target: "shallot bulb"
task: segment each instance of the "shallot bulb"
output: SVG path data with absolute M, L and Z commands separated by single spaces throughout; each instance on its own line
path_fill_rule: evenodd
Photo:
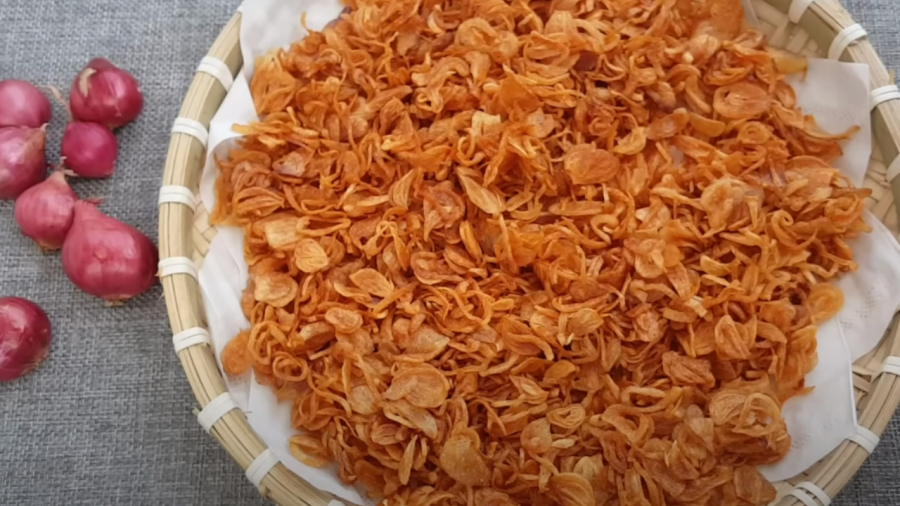
M 11 126 L 21 126 L 33 128 L 37 128 L 48 123 L 51 118 L 51 105 L 46 96 L 30 83 L 23 81 L 13 79 L 0 81 L 0 127 Z
M 29 188 L 40 182 L 44 177 L 46 169 L 46 162 L 44 150 L 46 142 L 46 131 L 42 128 L 18 127 L 1 127 L 0 132 L 0 199 L 12 200 L 16 198 Z
M 56 250 L 62 247 L 67 234 L 73 223 L 74 207 L 78 197 L 66 182 L 64 172 L 56 171 L 45 181 L 28 189 L 16 200 L 14 214 L 17 222 L 23 234 L 33 240 L 44 250 Z
M 89 178 L 104 178 L 113 174 L 118 150 L 116 136 L 105 126 L 97 123 L 79 122 L 73 122 L 67 126 L 62 140 L 61 153 L 65 160 L 63 164 L 78 176 Z
M 45 312 L 33 302 L 19 297 L 2 297 L 0 301 L 0 382 L 13 381 L 31 372 L 43 362 L 49 353 L 51 338 L 51 324 Z
M 65 273 L 78 288 L 111 304 L 119 303 L 146 292 L 155 284 L 158 259 L 158 250 L 150 239 L 137 230 L 100 212 L 92 202 L 80 201 L 74 205 L 74 221 L 62 248 L 62 263 Z
M 90 61 L 74 80 L 70 92 L 70 107 L 72 115 L 79 121 L 99 123 L 113 129 L 122 126 L 136 119 L 143 109 L 143 98 L 138 83 L 132 75 L 102 58 L 97 58 Z

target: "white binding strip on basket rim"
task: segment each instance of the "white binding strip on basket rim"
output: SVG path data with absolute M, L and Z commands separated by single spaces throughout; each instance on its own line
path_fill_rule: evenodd
M 879 370 L 876 372 L 875 377 L 877 377 L 885 373 L 891 374 L 896 376 L 900 376 L 900 357 L 892 356 L 887 356 L 884 360 Z
M 794 497 L 804 504 L 806 506 L 820 506 L 813 497 L 808 494 L 804 489 L 795 489 L 790 490 L 789 495 Z
M 267 448 L 261 454 L 256 457 L 247 469 L 245 474 L 250 482 L 258 488 L 265 477 L 275 465 L 279 464 L 279 459 L 271 449 Z
M 173 203 L 186 205 L 194 211 L 196 211 L 198 201 L 195 195 L 187 187 L 176 185 L 166 185 L 161 187 L 159 194 L 158 205 Z
M 177 133 L 189 135 L 195 138 L 206 148 L 209 140 L 209 133 L 206 127 L 198 121 L 189 118 L 179 117 L 173 122 L 172 133 Z
M 831 502 L 831 498 L 817 485 L 809 481 L 805 481 L 797 484 L 793 490 L 789 494 L 795 497 L 808 506 L 817 506 L 815 499 L 818 499 L 822 506 L 830 506 Z
M 201 61 L 197 68 L 197 72 L 206 73 L 216 78 L 223 87 L 226 92 L 230 90 L 234 82 L 234 77 L 226 64 L 222 60 L 210 56 L 206 56 Z
M 158 276 L 161 278 L 178 274 L 186 274 L 191 276 L 196 279 L 198 276 L 197 270 L 192 260 L 186 257 L 169 257 L 171 258 L 162 259 L 159 263 L 159 272 Z
M 883 103 L 894 100 L 900 99 L 900 88 L 892 84 L 872 90 L 870 94 L 871 108 L 873 110 Z
M 197 416 L 198 421 L 208 434 L 217 422 L 229 412 L 238 408 L 230 392 L 226 391 L 209 402 L 200 412 Z
M 173 345 L 176 353 L 193 346 L 204 344 L 211 345 L 212 343 L 210 335 L 207 329 L 200 327 L 193 327 L 177 333 L 173 335 Z
M 857 427 L 857 434 L 849 439 L 864 449 L 867 453 L 871 454 L 880 442 L 880 437 L 867 428 L 859 425 Z
M 827 55 L 829 59 L 835 60 L 839 59 L 845 50 L 853 43 L 867 36 L 867 33 L 860 24 L 854 23 L 839 32 L 832 42 L 828 50 Z

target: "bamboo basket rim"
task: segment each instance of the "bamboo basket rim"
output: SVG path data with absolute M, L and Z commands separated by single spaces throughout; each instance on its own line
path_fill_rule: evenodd
M 194 268 L 174 269 L 160 274 L 171 328 L 175 337 L 206 332 L 205 314 L 195 270 L 203 256 L 215 232 L 208 224 L 206 211 L 185 199 L 160 199 L 159 236 L 161 265 L 168 259 L 191 259 Z M 330 494 L 316 489 L 278 462 L 270 468 L 265 463 L 272 454 L 250 426 L 243 411 L 232 408 L 212 423 L 209 432 L 225 449 L 256 485 L 263 496 L 283 506 L 333 506 L 343 503 Z M 894 374 L 880 374 L 883 360 L 900 356 L 900 326 L 896 315 L 877 350 L 853 363 L 858 425 L 880 437 L 900 403 L 900 366 Z M 770 39 L 796 34 L 809 36 L 805 47 L 827 48 L 838 33 L 856 23 L 837 0 L 751 0 L 759 17 L 773 27 Z M 900 101 L 894 100 L 879 104 L 872 112 L 872 129 L 875 146 L 865 185 L 879 190 L 869 208 L 884 223 L 897 225 L 899 211 L 895 203 L 900 195 L 900 177 L 887 169 L 888 161 L 900 162 Z M 824 499 L 834 498 L 856 473 L 869 455 L 869 448 L 847 439 L 826 457 L 797 478 L 775 484 L 780 495 L 773 503 L 779 506 L 798 506 L 830 502 L 815 499 L 817 491 L 825 493 Z M 199 406 L 205 407 L 228 391 L 214 353 L 207 340 L 199 339 L 176 351 Z M 183 187 L 196 194 L 205 160 L 206 146 L 198 137 L 178 130 L 171 135 L 162 183 L 164 188 Z M 179 119 L 191 120 L 208 129 L 210 121 L 226 96 L 226 83 L 201 68 L 194 76 L 179 113 Z M 233 77 L 239 72 L 243 62 L 239 44 L 241 13 L 237 12 L 226 25 L 209 50 L 206 57 L 224 62 Z M 875 89 L 893 84 L 893 74 L 889 73 L 868 40 L 864 38 L 849 46 L 841 55 L 840 60 L 867 63 L 870 68 L 871 88 Z M 794 2 L 810 4 L 797 24 L 788 21 L 788 12 Z M 194 223 L 206 223 L 206 228 L 196 227 Z M 889 226 L 894 234 L 898 232 L 897 226 Z

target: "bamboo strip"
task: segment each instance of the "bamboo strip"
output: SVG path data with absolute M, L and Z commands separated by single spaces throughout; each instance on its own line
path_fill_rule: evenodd
M 173 332 L 205 324 L 199 288 L 194 278 L 186 275 L 175 275 L 162 280 L 167 307 Z M 205 150 L 198 140 L 184 134 L 172 134 L 162 184 L 197 188 L 205 157 Z M 199 404 L 205 405 L 227 389 L 212 351 L 209 346 L 196 346 L 182 351 L 178 355 Z M 244 470 L 266 447 L 250 427 L 244 414 L 236 410 L 230 412 L 217 422 L 211 433 Z M 280 504 L 288 506 L 326 506 L 334 497 L 316 490 L 279 464 L 262 480 L 260 493 Z M 193 257 L 193 228 L 194 214 L 187 206 L 166 204 L 160 207 L 160 258 L 179 256 Z M 197 73 L 194 78 L 178 116 L 193 119 L 207 126 L 224 99 L 225 91 L 219 81 L 206 73 Z M 207 54 L 226 63 L 234 75 L 238 72 L 242 64 L 239 41 L 240 13 L 230 20 Z

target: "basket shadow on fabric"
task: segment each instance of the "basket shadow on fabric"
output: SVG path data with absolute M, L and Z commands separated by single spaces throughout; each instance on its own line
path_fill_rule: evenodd
M 201 336 L 206 322 L 195 267 L 200 265 L 217 230 L 209 224 L 207 211 L 188 195 L 196 194 L 205 159 L 205 129 L 227 93 L 228 80 L 215 71 L 199 71 L 194 78 L 178 117 L 189 120 L 171 138 L 162 185 L 167 188 L 160 204 L 160 257 L 174 266 L 161 278 L 173 334 L 194 337 L 182 343 L 178 355 L 200 407 L 212 404 L 216 415 L 206 421 L 211 435 L 221 443 L 263 495 L 281 505 L 324 506 L 341 503 L 313 487 L 278 463 L 249 425 L 243 413 L 225 401 L 226 386 L 212 349 Z M 873 98 L 881 97 L 872 113 L 874 147 L 864 185 L 873 191 L 866 207 L 895 234 L 900 230 L 895 195 L 900 195 L 900 160 L 900 104 L 890 74 L 847 11 L 835 0 L 808 2 L 801 0 L 752 0 L 752 4 L 764 31 L 770 36 L 770 44 L 800 55 L 835 58 L 869 64 Z M 846 441 L 825 458 L 800 475 L 775 485 L 779 493 L 777 506 L 825 505 L 843 488 L 863 464 L 900 403 L 900 338 L 896 317 L 877 348 L 853 364 L 854 383 L 859 425 L 871 432 Z M 242 66 L 239 38 L 241 15 L 236 13 L 212 46 L 207 57 L 223 62 L 233 76 Z

